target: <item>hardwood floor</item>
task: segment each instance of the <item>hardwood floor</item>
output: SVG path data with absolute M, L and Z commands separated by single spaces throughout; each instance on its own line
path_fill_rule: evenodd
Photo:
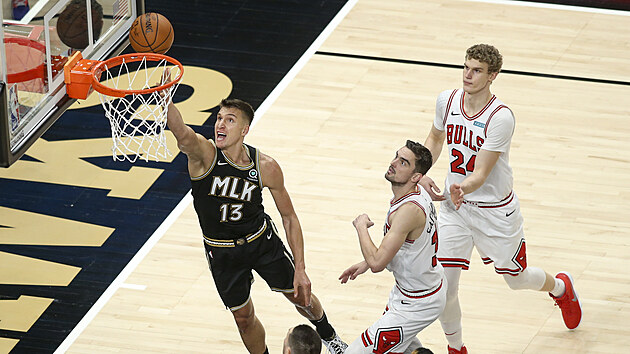
M 518 74 L 501 73 L 491 90 L 512 108 L 518 122 L 511 149 L 511 163 L 525 221 L 529 263 L 552 273 L 565 270 L 573 274 L 585 314 L 579 329 L 566 331 L 558 310 L 546 293 L 510 290 L 500 277 L 473 255 L 471 270 L 463 273 L 460 289 L 464 320 L 464 341 L 472 353 L 623 353 L 630 333 L 625 323 L 630 317 L 630 278 L 626 265 L 630 259 L 628 207 L 630 160 L 623 152 L 630 132 L 630 110 L 625 102 L 630 93 L 630 74 L 626 69 L 629 50 L 630 16 L 463 1 L 359 1 L 319 50 L 323 52 L 370 56 L 376 59 L 357 59 L 315 54 L 252 129 L 246 140 L 277 160 L 284 170 L 285 180 L 305 232 L 307 271 L 332 323 L 344 339 L 350 343 L 383 312 L 393 280 L 389 273 L 365 274 L 349 284 L 341 285 L 337 278 L 346 267 L 362 259 L 351 220 L 365 211 L 377 225 L 371 229 L 373 239 L 378 240 L 391 193 L 383 175 L 394 153 L 408 138 L 424 142 L 434 115 L 435 98 L 440 91 L 461 86 L 461 69 L 381 61 L 382 57 L 461 65 L 465 48 L 477 42 L 493 43 L 503 52 L 505 70 L 621 81 L 627 84 L 609 84 Z M 230 313 L 222 307 L 206 264 L 196 216 L 190 204 L 73 344 L 68 353 L 133 352 L 245 353 Z M 258 276 L 252 292 L 257 313 L 265 326 L 270 352 L 279 353 L 287 328 L 305 322 L 280 294 L 271 293 Z M 418 335 L 422 342 L 436 353 L 445 353 L 446 341 L 437 322 Z M 447 164 L 443 155 L 429 175 L 442 182 Z M 269 194 L 264 195 L 266 209 L 280 227 L 280 220 Z

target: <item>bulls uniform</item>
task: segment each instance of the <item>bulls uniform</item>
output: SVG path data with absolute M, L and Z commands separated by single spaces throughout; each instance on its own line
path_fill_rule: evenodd
M 438 257 L 444 267 L 458 267 L 468 270 L 473 246 L 477 248 L 485 264 L 494 263 L 495 271 L 500 274 L 517 275 L 527 267 L 522 218 L 518 198 L 512 190 L 513 184 L 512 170 L 509 164 L 510 145 L 515 125 L 515 120 L 512 112 L 506 105 L 493 95 L 484 108 L 474 116 L 468 115 L 464 109 L 464 90 L 458 89 L 441 92 L 437 100 L 434 124 L 435 128 L 444 132 L 448 147 L 449 165 L 445 186 L 446 200 L 442 202 L 439 219 L 440 229 L 440 246 Z M 480 149 L 501 153 L 496 164 L 481 187 L 466 196 L 460 209 L 456 211 L 448 193 L 448 187 L 454 183 L 459 184 L 474 171 L 475 161 Z
M 269 216 L 265 214 L 262 202 L 262 192 L 263 184 L 260 173 L 259 150 L 244 143 L 250 162 L 247 166 L 241 166 L 232 161 L 218 148 L 209 169 L 200 176 L 191 177 L 193 202 L 203 234 L 206 254 L 218 292 L 224 304 L 233 312 L 248 303 L 254 269 L 274 291 L 293 292 L 293 278 L 294 270 L 293 259 L 284 246 Z
M 394 274 L 395 284 L 390 293 L 388 304 L 382 317 L 364 332 L 346 349 L 346 354 L 361 353 L 403 353 L 418 333 L 436 320 L 443 310 L 446 302 L 446 281 L 443 275 L 443 268 L 437 260 L 438 238 L 436 210 L 427 192 L 420 187 L 419 191 L 413 192 L 391 202 L 384 229 L 385 235 L 390 228 L 389 216 L 405 203 L 413 203 L 424 212 L 426 219 L 425 227 L 421 235 L 415 240 L 406 239 L 386 268 Z

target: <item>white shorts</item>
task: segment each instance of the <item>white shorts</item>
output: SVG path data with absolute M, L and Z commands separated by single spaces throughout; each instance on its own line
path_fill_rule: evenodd
M 412 342 L 418 333 L 435 321 L 440 315 L 445 307 L 447 283 L 445 277 L 439 286 L 421 293 L 414 293 L 416 299 L 405 294 L 395 285 L 390 293 L 389 301 L 383 316 L 358 337 L 354 342 L 349 345 L 345 352 L 347 354 L 366 354 L 403 353 Z
M 455 210 L 450 198 L 442 202 L 438 218 L 439 232 L 438 258 L 443 267 L 459 267 L 466 271 L 469 267 L 473 246 L 476 247 L 485 265 L 494 262 L 495 271 L 500 274 L 507 274 L 516 276 L 527 267 L 526 249 L 523 228 L 523 220 L 520 210 L 520 204 L 516 195 L 512 192 L 508 197 L 498 203 L 477 203 L 467 202 L 462 205 L 459 210 Z

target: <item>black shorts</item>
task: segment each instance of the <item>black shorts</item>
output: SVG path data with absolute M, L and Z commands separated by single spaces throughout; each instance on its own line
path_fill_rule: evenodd
M 204 242 L 206 254 L 214 281 L 219 294 L 225 306 L 232 311 L 236 311 L 245 305 L 249 300 L 251 285 L 254 281 L 252 270 L 256 271 L 267 283 L 271 290 L 286 293 L 293 293 L 294 263 L 292 255 L 288 252 L 273 225 L 271 219 L 267 217 L 267 228 L 262 235 L 249 243 L 239 244 L 235 242 L 233 247 L 218 247 L 209 245 L 208 242 Z

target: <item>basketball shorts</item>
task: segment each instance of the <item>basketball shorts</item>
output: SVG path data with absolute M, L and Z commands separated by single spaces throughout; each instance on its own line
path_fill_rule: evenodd
M 527 267 L 526 249 L 523 228 L 523 220 L 520 210 L 520 204 L 516 195 L 512 192 L 508 197 L 498 203 L 479 203 L 465 202 L 457 211 L 448 197 L 442 202 L 438 218 L 439 236 L 438 259 L 444 267 L 458 267 L 464 270 L 469 269 L 471 256 L 473 247 L 476 247 L 483 260 L 484 264 L 494 263 L 495 271 L 500 274 L 507 274 L 516 276 Z
M 294 263 L 292 256 L 287 250 L 279 237 L 276 229 L 271 219 L 266 217 L 267 228 L 260 236 L 250 242 L 233 242 L 231 246 L 214 246 L 204 242 L 206 255 L 215 285 L 224 305 L 232 311 L 236 311 L 246 305 L 250 298 L 251 285 L 254 281 L 252 270 L 257 272 L 274 292 L 293 293 Z
M 447 286 L 445 278 L 441 284 L 425 292 L 426 296 L 418 298 L 413 298 L 403 294 L 396 285 L 392 289 L 386 309 L 381 318 L 360 335 L 346 350 L 344 354 L 363 354 L 404 353 L 418 333 L 435 321 L 440 315 L 445 307 Z

